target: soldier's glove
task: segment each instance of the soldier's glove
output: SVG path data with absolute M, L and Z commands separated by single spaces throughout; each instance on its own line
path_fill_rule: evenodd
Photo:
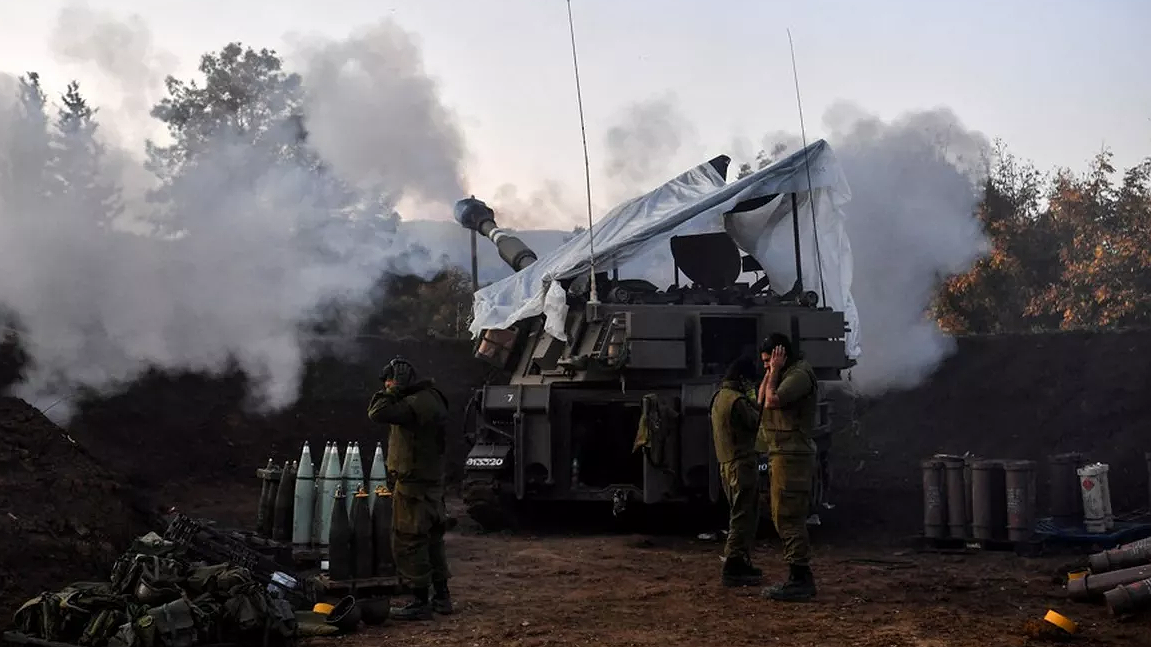
M 398 356 L 391 360 L 387 366 L 381 372 L 381 381 L 387 382 L 389 380 L 393 382 L 395 390 L 401 391 L 411 385 L 415 380 L 415 372 L 414 367 L 402 357 Z
M 394 364 L 394 379 L 397 389 L 402 390 L 410 386 L 414 379 L 414 371 L 411 365 L 406 362 L 399 361 Z

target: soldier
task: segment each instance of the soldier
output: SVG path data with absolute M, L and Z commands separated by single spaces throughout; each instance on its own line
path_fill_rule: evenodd
M 416 371 L 409 362 L 397 356 L 382 371 L 380 377 L 384 387 L 372 396 L 368 410 L 369 420 L 390 426 L 386 464 L 390 489 L 393 494 L 392 548 L 399 575 L 411 589 L 415 599 L 406 606 L 391 609 L 391 617 L 400 620 L 431 620 L 433 612 L 450 615 L 453 609 L 447 583 L 449 576 L 444 543 L 446 514 L 443 495 L 445 439 L 448 412 L 446 398 L 434 385 L 432 380 L 416 381 Z M 429 584 L 435 592 L 429 601 Z
M 724 565 L 722 571 L 723 586 L 756 586 L 761 583 L 762 571 L 751 564 L 751 553 L 754 545 L 759 516 L 758 467 L 755 446 L 759 415 L 753 403 L 746 395 L 748 387 L 756 382 L 756 369 L 752 356 L 744 356 L 734 362 L 726 371 L 720 388 L 713 397 L 710 410 L 714 444 L 720 471 L 720 479 L 730 508 L 728 533 L 724 551 Z
M 798 352 L 793 351 L 789 338 L 782 334 L 773 334 L 760 346 L 760 355 L 766 370 L 758 395 L 762 409 L 760 429 L 769 453 L 771 509 L 774 524 L 783 544 L 784 558 L 789 567 L 789 578 L 785 583 L 765 588 L 762 593 L 766 598 L 783 601 L 803 601 L 815 597 L 816 589 L 810 565 L 810 546 L 806 521 L 808 516 L 816 451 L 811 435 L 817 416 L 817 379 L 812 368 Z

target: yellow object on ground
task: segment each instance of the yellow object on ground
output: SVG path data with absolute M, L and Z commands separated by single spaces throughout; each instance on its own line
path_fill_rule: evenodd
M 1053 610 L 1049 610 L 1045 615 L 1044 620 L 1062 629 L 1068 633 L 1076 633 L 1078 629 L 1077 624 L 1068 618 L 1058 613 Z

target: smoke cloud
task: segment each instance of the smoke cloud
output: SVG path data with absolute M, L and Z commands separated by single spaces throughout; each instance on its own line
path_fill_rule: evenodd
M 177 58 L 162 49 L 155 41 L 150 30 L 139 15 L 120 18 L 110 12 L 94 10 L 82 2 L 71 2 L 60 11 L 50 38 L 51 49 L 59 61 L 81 69 L 89 88 L 93 81 L 104 90 L 101 94 L 116 97 L 116 103 L 104 100 L 105 112 L 101 116 L 105 126 L 112 128 L 126 141 L 142 142 L 149 134 L 148 114 L 152 106 L 163 95 L 165 77 L 175 70 Z
M 383 270 L 434 272 L 431 256 L 412 253 L 396 243 L 394 206 L 401 196 L 446 205 L 463 194 L 462 136 L 424 71 L 420 54 L 407 32 L 386 21 L 341 41 L 310 40 L 289 58 L 302 80 L 283 74 L 278 83 L 261 89 L 267 101 L 257 110 L 195 118 L 222 121 L 169 149 L 154 146 L 147 172 L 132 153 L 76 122 L 57 124 L 57 105 L 41 106 L 35 92 L 0 74 L 0 301 L 16 315 L 22 343 L 34 361 L 16 394 L 43 405 L 85 387 L 103 392 L 115 390 L 150 367 L 221 372 L 234 360 L 253 380 L 252 406 L 277 409 L 295 400 L 308 345 L 301 331 L 328 302 L 362 303 Z M 80 37 L 61 51 L 75 59 L 86 58 L 130 88 L 132 74 L 144 74 L 135 55 L 156 49 L 141 22 L 124 23 L 74 7 L 62 12 L 57 33 Z M 148 225 L 146 233 L 124 230 L 123 213 Z M 263 127 L 244 128 L 258 118 Z
M 593 218 L 597 219 L 616 205 L 651 190 L 683 170 L 676 165 L 681 152 L 696 141 L 696 131 L 688 119 L 683 115 L 676 94 L 667 94 L 631 104 L 624 108 L 604 134 L 605 159 L 602 178 L 593 176 Z M 514 184 L 504 184 L 497 189 L 488 204 L 496 210 L 501 226 L 519 229 L 569 229 L 587 226 L 587 209 L 581 176 L 564 183 L 554 180 L 545 181 L 542 186 L 526 193 Z
M 667 94 L 631 104 L 624 108 L 605 133 L 604 148 L 606 156 L 602 179 L 593 176 L 593 218 L 597 219 L 616 205 L 646 192 L 683 170 L 675 166 L 677 157 L 696 138 L 696 132 L 688 119 L 683 115 L 676 94 Z M 498 188 L 489 203 L 497 212 L 501 226 L 520 229 L 569 229 L 586 226 L 587 211 L 582 176 L 563 183 L 553 180 L 545 181 L 541 187 L 525 193 L 514 184 L 504 184 Z
M 988 140 L 983 134 L 967 129 L 951 110 L 944 108 L 908 113 L 886 122 L 849 103 L 838 103 L 828 109 L 823 120 L 826 137 L 841 164 L 852 191 L 852 200 L 845 206 L 847 230 L 854 259 L 852 293 L 859 312 L 861 357 L 852 372 L 852 381 L 862 394 L 876 395 L 890 389 L 911 388 L 927 377 L 954 349 L 954 340 L 940 330 L 927 313 L 941 278 L 970 268 L 989 248 L 975 212 L 987 166 Z M 798 138 L 781 132 L 764 139 L 768 149 L 779 143 L 790 151 L 798 147 Z
M 682 171 L 674 166 L 678 154 L 695 140 L 696 132 L 693 125 L 682 113 L 676 95 L 669 94 L 635 103 L 626 108 L 616 123 L 607 130 L 605 144 L 607 160 L 604 169 L 611 206 L 646 192 Z
M 307 93 L 306 113 L 310 142 L 339 175 L 355 182 L 361 189 L 400 197 L 400 191 L 409 190 L 420 200 L 451 205 L 464 194 L 461 161 L 466 153 L 463 137 L 454 117 L 441 101 L 435 81 L 426 75 L 420 50 L 410 34 L 394 23 L 387 21 L 357 32 L 346 40 L 334 42 L 312 38 L 300 40 L 299 51 L 291 58 L 299 61 Z
M 554 229 L 567 230 L 586 222 L 586 206 L 573 201 L 558 181 L 551 180 L 543 183 L 542 187 L 521 197 L 520 192 L 515 185 L 505 184 L 498 187 L 489 205 L 496 211 L 500 226 L 517 229 Z

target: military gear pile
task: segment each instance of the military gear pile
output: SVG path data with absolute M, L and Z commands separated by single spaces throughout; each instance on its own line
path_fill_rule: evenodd
M 131 548 L 115 563 L 109 582 L 76 582 L 56 592 L 45 592 L 27 601 L 14 615 L 15 629 L 30 637 L 88 647 L 189 647 L 221 643 L 291 644 L 296 636 L 295 614 L 287 601 L 269 593 L 246 569 L 225 564 L 212 565 L 188 560 L 185 549 L 152 533 L 137 539 Z

